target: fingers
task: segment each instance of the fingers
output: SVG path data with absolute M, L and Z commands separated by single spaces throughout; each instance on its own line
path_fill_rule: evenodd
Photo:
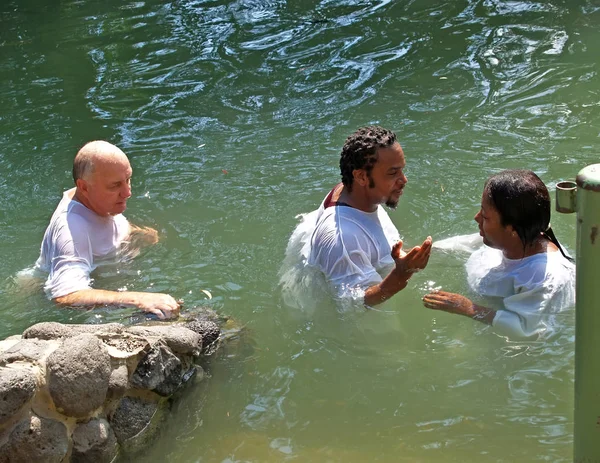
M 165 315 L 161 310 L 152 308 L 145 311 L 148 313 L 151 313 L 155 315 L 160 319 L 165 319 L 166 316 Z
M 391 255 L 393 259 L 399 259 L 401 255 L 402 245 L 403 247 L 403 242 L 404 241 L 400 240 L 398 242 L 394 244 L 391 251 Z
M 430 309 L 439 310 L 443 310 L 446 306 L 447 298 L 450 293 L 443 291 L 437 290 L 431 292 L 427 294 L 422 298 L 424 306 Z
M 430 236 L 422 243 L 421 249 L 427 254 L 428 258 L 430 254 L 432 249 L 432 240 Z
M 154 314 L 161 320 L 168 318 L 176 318 L 179 314 L 180 306 L 183 301 L 179 302 L 175 300 L 172 296 L 166 294 L 156 293 L 155 294 L 149 293 L 145 293 L 143 298 L 140 304 L 140 308 L 146 312 Z
M 434 290 L 424 296 L 423 299 L 437 300 L 446 299 L 455 294 L 446 291 L 440 290 Z
M 167 318 L 171 318 L 175 317 L 179 315 L 180 308 L 183 303 L 183 299 L 176 300 L 171 296 L 167 294 L 167 300 L 166 307 L 162 309 L 163 312 Z

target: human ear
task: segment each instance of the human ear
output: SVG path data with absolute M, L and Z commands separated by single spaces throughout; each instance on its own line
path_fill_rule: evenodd
M 87 182 L 84 180 L 80 178 L 76 180 L 76 186 L 79 191 L 88 193 L 87 192 L 89 188 Z
M 353 171 L 353 177 L 355 182 L 364 187 L 368 185 L 369 181 L 367 173 L 364 169 L 356 169 L 354 170 Z
M 507 225 L 505 228 L 507 232 L 511 237 L 512 238 L 518 238 L 520 241 L 520 237 L 518 235 L 518 234 L 512 225 Z

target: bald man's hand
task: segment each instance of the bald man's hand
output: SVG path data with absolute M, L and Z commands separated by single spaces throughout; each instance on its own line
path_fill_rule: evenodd
M 171 295 L 160 293 L 137 293 L 138 297 L 137 306 L 138 307 L 145 312 L 155 314 L 158 318 L 163 319 L 174 318 L 179 317 L 180 305 Z
M 128 241 L 135 245 L 152 245 L 156 244 L 159 240 L 159 236 L 157 230 L 150 227 L 141 227 L 131 224 L 130 223 Z

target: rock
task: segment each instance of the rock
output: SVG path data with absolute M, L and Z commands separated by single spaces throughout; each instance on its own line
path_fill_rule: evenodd
M 39 365 L 48 354 L 57 347 L 57 343 L 50 341 L 34 339 L 24 339 L 0 354 L 0 367 L 15 362 L 31 362 Z
M 150 344 L 148 340 L 142 337 L 134 335 L 130 333 L 122 332 L 124 333 L 115 334 L 111 333 L 98 335 L 102 340 L 110 356 L 117 359 L 125 359 L 136 356 L 142 352 L 150 350 Z
M 10 434 L 7 444 L 0 448 L 0 463 L 26 463 L 41 462 L 48 463 L 61 462 L 66 455 L 69 447 L 69 440 L 66 426 L 57 421 L 32 415 L 17 424 Z
M 187 328 L 181 325 L 149 325 L 147 326 L 134 326 L 127 329 L 128 332 L 141 336 L 145 336 L 162 337 L 172 351 L 179 354 L 198 356 L 202 348 L 202 344 L 203 340 L 202 335 Z
M 186 327 L 202 336 L 203 342 L 202 355 L 210 355 L 216 351 L 221 332 L 219 326 L 216 322 L 209 320 L 191 320 L 185 324 Z
M 45 322 L 36 324 L 24 331 L 23 338 L 34 338 L 47 340 L 52 339 L 67 338 L 77 336 L 86 333 L 119 333 L 123 331 L 124 325 L 118 323 L 114 323 L 90 325 L 72 325 L 53 322 Z
M 70 463 L 85 463 L 89 462 L 100 463 L 110 463 L 114 459 L 118 452 L 118 443 L 114 432 L 107 421 L 103 419 L 93 419 L 86 423 L 79 424 L 75 429 L 72 436 L 73 446 Z
M 37 381 L 34 373 L 29 370 L 22 368 L 23 369 L 2 368 L 0 371 L 0 424 L 4 424 L 9 418 L 13 416 L 27 403 L 33 398 L 37 389 Z
M 55 350 L 47 359 L 47 378 L 49 392 L 59 412 L 78 418 L 84 417 L 102 405 L 106 398 L 111 372 L 110 357 L 97 337 L 91 334 L 82 334 L 72 338 L 65 339 L 61 347 Z
M 110 398 L 116 398 L 124 395 L 127 389 L 129 381 L 129 375 L 127 365 L 123 364 L 112 370 L 112 372 L 109 379 L 108 394 Z
M 144 389 L 151 390 L 162 396 L 168 396 L 175 392 L 183 383 L 184 371 L 181 361 L 178 357 L 174 355 L 164 343 L 161 341 L 156 343 L 144 358 L 139 363 L 136 370 L 132 376 L 131 381 L 134 386 Z
M 110 422 L 119 443 L 124 444 L 128 447 L 127 442 L 139 436 L 144 431 L 150 432 L 154 427 L 150 425 L 160 407 L 158 403 L 148 401 L 135 397 L 125 397 L 120 401 L 119 405 L 112 416 Z M 159 417 L 156 421 L 160 421 Z
M 6 338 L 8 339 L 0 340 L 0 353 L 4 352 L 20 342 L 21 337 L 19 336 L 18 338 L 12 339 Z

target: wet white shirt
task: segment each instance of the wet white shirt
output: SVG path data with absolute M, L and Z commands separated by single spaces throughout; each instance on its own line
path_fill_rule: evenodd
M 129 233 L 129 223 L 122 213 L 114 216 L 100 216 L 78 202 L 70 198 L 74 190 L 66 191 L 53 215 L 44 235 L 40 255 L 35 265 L 35 269 L 48 274 L 44 289 L 48 297 L 52 299 L 70 294 L 76 291 L 90 289 L 91 285 L 90 273 L 102 262 L 114 260 L 118 253 L 120 246 Z
M 391 255 L 391 248 L 400 238 L 398 231 L 381 205 L 375 212 L 366 212 L 347 206 L 333 206 L 322 210 L 311 238 L 308 251 L 308 264 L 319 268 L 334 287 L 339 289 L 359 287 L 363 290 L 380 282 L 395 265 Z
M 467 278 L 471 289 L 477 293 L 495 300 L 500 303 L 501 309 L 497 311 L 492 324 L 504 334 L 520 338 L 531 337 L 551 329 L 555 322 L 555 314 L 573 306 L 575 302 L 575 265 L 564 257 L 559 251 L 536 254 L 522 259 L 507 259 L 500 250 L 483 245 L 482 238 L 478 234 L 456 237 L 439 242 L 436 247 L 444 249 L 474 250 L 466 263 Z
M 316 270 L 323 274 L 334 294 L 344 302 L 363 303 L 365 289 L 380 282 L 390 272 L 394 265 L 391 255 L 391 248 L 400 238 L 398 231 L 381 205 L 375 212 L 367 213 L 351 207 L 339 205 L 325 208 L 323 202 L 319 209 L 303 216 L 301 222 L 296 228 L 290 239 L 286 253 L 287 263 L 282 280 L 283 289 L 290 288 L 295 284 L 302 284 L 307 289 L 308 284 L 300 272 L 309 272 Z

